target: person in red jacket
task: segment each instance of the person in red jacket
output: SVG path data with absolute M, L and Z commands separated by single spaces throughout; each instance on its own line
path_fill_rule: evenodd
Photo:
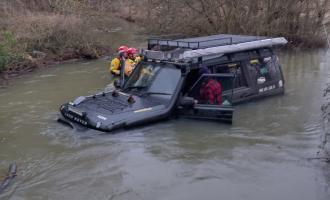
M 203 82 L 200 88 L 199 93 L 199 100 L 198 98 L 199 103 L 204 104 L 222 105 L 222 87 L 220 82 L 213 78 L 211 78 L 206 76 L 203 78 Z M 200 75 L 206 74 L 210 74 L 210 73 L 209 69 L 205 67 L 200 69 Z
M 204 82 L 200 90 L 200 95 L 202 102 L 206 103 L 207 104 L 214 104 L 221 105 L 222 103 L 222 89 L 221 84 L 217 81 L 213 79 L 208 79 L 208 80 Z

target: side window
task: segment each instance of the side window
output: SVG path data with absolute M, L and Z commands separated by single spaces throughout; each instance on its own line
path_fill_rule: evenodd
M 234 87 L 235 88 L 247 87 L 248 86 L 247 83 L 245 75 L 243 71 L 242 65 L 240 64 L 229 64 L 230 67 L 235 74 Z
M 213 70 L 213 72 L 217 74 L 226 73 L 231 73 L 231 71 L 230 67 L 226 64 L 220 64 L 222 65 L 218 65 L 212 66 Z
M 263 58 L 263 69 L 262 67 L 263 72 L 263 76 L 265 76 L 266 80 L 267 81 L 276 80 L 278 73 L 279 73 L 276 60 L 276 57 L 265 57 L 267 58 Z
M 236 77 L 234 81 L 234 88 L 247 87 L 248 85 L 247 86 L 246 76 L 245 78 L 243 71 L 242 66 L 240 63 L 236 63 L 237 62 L 233 63 L 229 63 L 224 65 L 216 66 L 213 67 L 215 73 L 230 73 L 235 75 Z
M 278 70 L 276 62 L 272 57 L 266 57 L 264 58 L 257 59 L 251 60 L 249 62 L 248 69 L 250 73 L 252 79 L 256 81 L 258 85 L 259 84 L 262 84 L 269 81 L 276 80 L 278 72 Z
M 188 96 L 193 98 L 197 100 L 199 104 L 217 105 L 221 105 L 223 106 L 232 104 L 233 77 L 229 76 L 224 76 L 212 74 L 203 74 L 188 92 Z

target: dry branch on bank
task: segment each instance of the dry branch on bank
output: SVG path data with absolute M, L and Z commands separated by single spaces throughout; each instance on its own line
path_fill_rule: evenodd
M 144 10 L 136 16 L 142 18 L 143 24 L 146 24 L 148 31 L 160 34 L 175 33 L 180 33 L 184 35 L 203 35 L 223 33 L 274 36 L 283 36 L 289 39 L 293 46 L 307 47 L 308 48 L 325 46 L 325 35 L 322 25 L 330 26 L 330 20 L 328 17 L 330 9 L 330 1 L 324 0 L 225 0 L 169 0 L 165 1 L 157 0 L 143 0 L 144 3 L 138 4 L 137 10 Z

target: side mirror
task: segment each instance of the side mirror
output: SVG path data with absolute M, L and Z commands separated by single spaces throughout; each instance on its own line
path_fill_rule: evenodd
M 196 101 L 194 98 L 185 96 L 186 97 L 182 97 L 180 100 L 179 105 L 185 107 L 193 107 L 195 105 Z
M 120 81 L 121 80 L 117 79 L 113 82 L 113 84 L 116 89 L 119 89 L 121 86 Z

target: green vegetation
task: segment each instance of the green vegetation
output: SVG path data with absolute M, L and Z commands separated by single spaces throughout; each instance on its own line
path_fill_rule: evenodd
M 19 56 L 17 51 L 16 50 L 17 42 L 10 31 L 4 31 L 0 33 L 0 72 L 3 71 L 6 65 L 7 64 L 12 60 L 18 57 Z

